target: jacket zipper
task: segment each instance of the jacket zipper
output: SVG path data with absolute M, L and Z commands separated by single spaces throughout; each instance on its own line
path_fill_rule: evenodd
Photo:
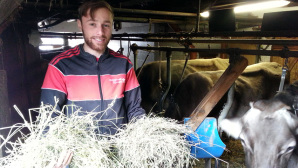
M 100 95 L 101 99 L 101 103 L 100 108 L 102 112 L 104 110 L 103 106 L 104 106 L 103 100 L 103 96 L 101 84 L 100 75 L 100 65 L 98 60 L 97 65 L 98 63 L 97 70 L 98 80 Z

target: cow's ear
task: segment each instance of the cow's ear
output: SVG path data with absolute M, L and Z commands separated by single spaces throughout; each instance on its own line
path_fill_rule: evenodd
M 235 119 L 223 119 L 219 126 L 221 130 L 222 130 L 228 134 L 230 136 L 236 139 L 238 139 L 242 130 L 242 126 L 241 119 L 239 118 Z

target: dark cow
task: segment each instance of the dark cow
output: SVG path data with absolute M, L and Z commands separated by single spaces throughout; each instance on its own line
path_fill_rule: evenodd
M 250 107 L 248 102 L 255 101 L 261 99 L 268 99 L 274 96 L 278 90 L 281 77 L 282 67 L 280 64 L 273 62 L 264 62 L 248 66 L 235 82 L 233 90 L 229 96 L 225 95 L 217 104 L 211 112 L 209 116 L 217 117 L 222 109 L 222 114 L 224 117 L 219 116 L 219 119 L 234 116 L 232 117 L 242 116 L 243 112 L 247 111 Z M 166 111 L 165 116 L 171 118 L 182 121 L 184 117 L 189 117 L 192 112 L 212 87 L 222 74 L 223 70 L 218 71 L 198 72 L 188 75 L 181 83 L 178 87 L 175 95 L 174 96 L 174 101 Z M 225 104 L 225 108 L 223 109 L 224 104 Z
M 156 105 L 160 98 L 162 92 L 165 88 L 167 84 L 167 76 L 166 61 L 158 61 L 146 64 L 141 71 L 141 68 L 137 69 L 136 73 L 138 77 L 142 93 L 142 106 L 146 111 L 147 113 L 152 110 L 152 111 L 157 112 L 158 110 Z M 227 59 L 213 58 L 215 59 L 201 59 L 189 60 L 184 73 L 183 78 L 189 74 L 200 71 L 209 71 L 222 70 L 226 69 L 229 65 L 229 60 Z M 172 94 L 179 83 L 183 69 L 185 61 L 183 60 L 172 60 L 171 63 L 171 86 L 168 95 L 168 97 Z M 165 110 L 167 107 L 168 98 L 167 99 L 164 106 Z
M 250 108 L 245 115 L 240 118 L 226 119 L 223 120 L 220 125 L 221 129 L 236 139 L 240 139 L 244 149 L 246 162 L 246 167 L 251 168 L 298 168 L 298 118 L 294 113 L 293 104 L 295 99 L 298 99 L 298 81 L 295 81 L 286 91 L 279 93 L 273 98 L 269 100 L 260 100 L 252 103 Z M 289 110 L 290 108 L 293 113 L 292 114 Z

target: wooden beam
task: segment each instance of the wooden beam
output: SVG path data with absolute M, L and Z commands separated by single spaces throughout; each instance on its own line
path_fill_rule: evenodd
M 11 15 L 15 10 L 16 9 L 20 6 L 23 1 L 24 0 L 1 0 L 0 3 L 0 25 L 10 17 Z
M 197 128 L 202 122 L 214 107 L 217 103 L 227 91 L 238 77 L 248 65 L 248 62 L 246 58 L 242 56 L 238 56 L 235 61 L 229 65 L 229 66 L 215 84 L 200 103 L 195 109 L 190 116 L 190 120 L 188 120 L 188 123 L 195 132 Z

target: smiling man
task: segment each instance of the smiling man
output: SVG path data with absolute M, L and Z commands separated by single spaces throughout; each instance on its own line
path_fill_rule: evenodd
M 81 108 L 82 114 L 86 112 L 99 112 L 97 117 L 100 121 L 98 131 L 102 134 L 115 134 L 118 128 L 123 124 L 127 123 L 134 118 L 145 116 L 145 111 L 140 107 L 141 99 L 141 94 L 139 85 L 131 61 L 125 56 L 113 51 L 107 47 L 112 35 L 113 15 L 112 9 L 108 3 L 104 1 L 90 1 L 82 4 L 79 9 L 79 18 L 77 22 L 79 28 L 83 34 L 85 43 L 77 46 L 62 53 L 57 56 L 49 63 L 47 72 L 42 86 L 41 101 L 44 104 L 49 104 L 55 106 L 56 103 L 54 97 L 58 99 L 57 110 L 61 110 L 64 105 L 74 105 Z M 65 110 L 69 116 L 72 111 L 72 107 L 68 106 Z
M 112 31 L 113 15 L 112 10 L 110 6 L 104 2 L 100 3 L 89 3 L 89 4 L 93 4 L 93 6 L 89 6 L 88 4 L 81 6 L 81 8 L 79 8 L 79 20 L 77 20 L 77 23 L 79 28 L 83 33 L 84 38 L 85 42 L 84 47 L 83 45 L 85 51 L 90 53 L 98 58 L 104 53 L 111 38 Z

